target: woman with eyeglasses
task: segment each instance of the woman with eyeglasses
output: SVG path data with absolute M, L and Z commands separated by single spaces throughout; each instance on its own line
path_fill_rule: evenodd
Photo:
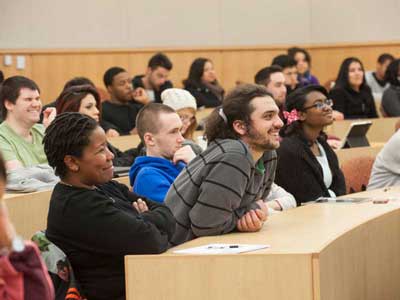
M 333 120 L 332 111 L 332 100 L 327 98 L 327 91 L 322 86 L 316 85 L 310 85 L 299 89 L 290 94 L 286 101 L 286 106 L 287 110 L 284 114 L 287 120 L 287 124 L 281 129 L 281 134 L 283 139 L 278 150 L 278 162 L 275 180 L 276 183 L 295 196 L 298 206 L 305 202 L 316 200 L 318 197 L 335 197 L 345 194 L 345 183 L 343 174 L 339 167 L 337 156 L 327 142 L 327 137 L 323 130 L 325 126 L 332 124 Z
M 370 88 L 367 84 L 365 79 L 363 63 L 358 58 L 350 57 L 343 61 L 336 80 L 334 88 L 330 92 L 330 97 L 333 101 L 333 109 L 337 110 L 343 113 L 345 119 L 376 118 L 378 117 L 372 93 Z
M 60 94 L 56 101 L 56 105 L 57 115 L 66 112 L 78 112 L 94 119 L 98 123 L 100 122 L 101 112 L 101 102 L 100 97 L 96 89 L 90 85 L 82 85 L 78 86 L 73 86 L 66 89 Z M 135 159 L 140 153 L 140 148 L 132 148 L 123 152 L 117 148 L 108 143 L 108 147 L 114 156 L 113 162 L 114 166 L 122 166 L 127 167 L 132 165 Z

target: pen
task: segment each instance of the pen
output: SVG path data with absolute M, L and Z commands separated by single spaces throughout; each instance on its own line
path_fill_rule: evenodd
M 219 249 L 232 248 L 230 249 L 235 248 L 239 248 L 239 245 L 229 245 L 228 247 L 222 246 L 208 246 L 207 249 Z

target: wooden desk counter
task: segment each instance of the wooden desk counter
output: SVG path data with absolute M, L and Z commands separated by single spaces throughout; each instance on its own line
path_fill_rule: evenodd
M 258 299 L 262 298 L 275 299 L 372 299 L 400 299 L 400 287 L 397 282 L 400 275 L 400 201 L 387 204 L 374 204 L 370 202 L 358 204 L 313 204 L 291 210 L 272 216 L 259 233 L 236 233 L 220 236 L 199 238 L 172 249 L 161 255 L 125 256 L 127 299 Z M 269 244 L 272 248 L 236 255 L 176 255 L 172 250 L 192 247 L 216 242 L 221 243 L 234 243 Z M 392 188 L 385 192 L 383 190 L 354 194 L 351 196 L 400 197 L 400 188 Z

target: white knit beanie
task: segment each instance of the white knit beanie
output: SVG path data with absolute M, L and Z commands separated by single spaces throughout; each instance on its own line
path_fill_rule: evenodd
M 194 97 L 193 97 L 191 93 L 185 90 L 177 88 L 171 88 L 164 90 L 161 94 L 161 99 L 163 103 L 163 104 L 167 105 L 177 111 L 184 108 L 193 108 L 195 111 L 197 108 L 196 101 Z

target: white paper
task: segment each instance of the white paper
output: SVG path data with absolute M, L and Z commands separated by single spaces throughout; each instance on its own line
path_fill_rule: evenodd
M 211 254 L 234 254 L 253 251 L 266 248 L 270 248 L 270 245 L 262 244 L 208 244 L 202 246 L 173 251 L 173 253 L 182 254 L 206 254 L 204 255 Z

